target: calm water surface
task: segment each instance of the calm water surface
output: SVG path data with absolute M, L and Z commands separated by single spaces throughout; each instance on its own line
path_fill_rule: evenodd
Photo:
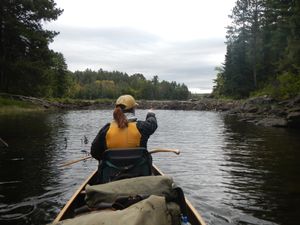
M 200 212 L 208 224 L 234 225 L 241 224 L 247 224 L 268 225 L 272 224 L 293 225 L 299 224 L 300 206 L 300 135 L 300 131 L 276 128 L 264 128 L 241 122 L 219 113 L 196 111 L 175 111 L 157 110 L 157 115 L 159 127 L 155 134 L 150 138 L 148 145 L 149 149 L 158 148 L 176 148 L 181 150 L 181 155 L 177 156 L 170 153 L 162 153 L 153 155 L 154 162 L 165 173 L 172 176 L 177 183 L 184 188 L 186 195 Z M 63 169 L 58 166 L 68 160 L 84 157 L 89 152 L 90 144 L 100 128 L 111 119 L 112 110 L 95 110 L 91 111 L 74 111 L 0 116 L 0 137 L 9 144 L 9 148 L 0 147 L 0 224 L 21 224 L 42 225 L 51 222 L 64 204 L 87 176 L 91 172 L 97 167 L 97 162 L 93 160 L 88 160 Z M 137 115 L 140 119 L 144 119 L 146 110 L 138 110 Z M 88 143 L 83 141 L 86 136 Z

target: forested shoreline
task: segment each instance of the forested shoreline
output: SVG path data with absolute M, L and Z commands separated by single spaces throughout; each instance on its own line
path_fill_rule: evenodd
M 5 0 L 1 2 L 0 31 L 1 49 L 0 64 L 0 92 L 49 99 L 84 99 L 88 100 L 105 99 L 114 99 L 123 94 L 131 94 L 138 99 L 153 100 L 187 100 L 194 97 L 189 91 L 186 85 L 171 81 L 160 80 L 156 74 L 149 80 L 142 74 L 138 73 L 130 75 L 119 71 L 104 71 L 99 64 L 99 70 L 95 71 L 89 69 L 73 72 L 69 71 L 63 54 L 49 49 L 49 45 L 59 32 L 46 30 L 42 24 L 55 20 L 63 13 L 63 9 L 58 9 L 54 0 L 40 1 L 11 1 Z M 256 96 L 268 96 L 278 100 L 295 98 L 300 92 L 300 1 L 262 0 L 237 0 L 231 16 L 232 23 L 227 30 L 227 50 L 223 66 L 217 68 L 217 76 L 212 96 L 218 99 L 224 98 L 241 99 Z
M 227 27 L 227 50 L 224 64 L 217 68 L 217 76 L 213 93 L 215 97 L 225 96 L 233 98 L 246 98 L 250 96 L 267 95 L 279 99 L 288 99 L 297 96 L 300 92 L 300 2 L 293 0 L 237 0 L 231 14 L 232 24 Z
M 0 9 L 1 13 L 0 20 L 1 24 L 0 28 L 1 52 L 0 61 L 1 65 L 0 72 L 1 83 L 0 88 L 0 92 L 5 93 L 47 98 L 63 98 L 86 99 L 115 98 L 124 93 L 131 94 L 140 99 L 162 99 L 166 100 L 170 99 L 183 100 L 189 98 L 190 93 L 186 85 L 164 80 L 160 81 L 158 75 L 153 75 L 152 80 L 147 80 L 144 75 L 139 73 L 131 75 L 117 71 L 104 71 L 99 64 L 99 71 L 93 71 L 89 69 L 73 72 L 69 71 L 63 54 L 49 49 L 49 45 L 54 39 L 58 32 L 44 29 L 43 24 L 57 19 L 64 11 L 56 7 L 56 3 L 52 0 L 42 1 L 11 1 L 5 0 L 1 2 Z

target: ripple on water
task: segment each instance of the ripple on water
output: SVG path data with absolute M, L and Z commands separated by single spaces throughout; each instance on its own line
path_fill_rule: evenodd
M 48 191 L 47 191 L 41 195 L 25 198 L 22 202 L 9 204 L 0 204 L 0 221 L 7 221 L 4 223 L 11 224 L 22 224 L 26 223 L 35 224 L 44 224 L 49 223 L 58 212 L 60 208 L 65 202 L 60 201 L 60 198 L 66 194 L 64 193 L 68 193 L 70 188 L 66 186 L 64 187 L 61 186 L 54 189 L 48 188 Z
M 268 220 L 273 220 L 280 224 L 290 224 L 295 225 L 299 224 L 297 212 L 289 209 L 293 206 L 298 206 L 300 202 L 296 197 L 300 186 L 298 176 L 300 172 L 299 161 L 299 134 L 291 131 L 261 128 L 229 119 L 218 113 L 210 112 L 156 110 L 159 126 L 156 132 L 150 138 L 148 144 L 149 149 L 158 148 L 175 148 L 181 150 L 181 154 L 177 156 L 164 153 L 153 155 L 153 161 L 166 174 L 172 176 L 177 184 L 183 188 L 188 198 L 201 213 L 208 225 L 234 225 L 241 224 L 272 225 Z M 46 224 L 52 221 L 60 209 L 84 180 L 97 166 L 97 162 L 93 159 L 78 163 L 66 168 L 58 168 L 63 162 L 83 157 L 89 151 L 90 145 L 100 128 L 112 119 L 112 110 L 79 111 L 47 113 L 33 116 L 27 119 L 22 117 L 0 120 L 0 130 L 7 135 L 7 140 L 12 144 L 11 151 L 2 152 L 0 159 L 0 179 L 2 183 L 0 197 L 0 221 L 15 225 L 23 224 L 40 225 Z M 144 119 L 147 112 L 146 110 L 137 110 L 137 118 Z M 88 141 L 85 145 L 84 136 Z

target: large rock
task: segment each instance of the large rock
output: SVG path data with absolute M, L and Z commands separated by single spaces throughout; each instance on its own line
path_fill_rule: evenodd
M 247 100 L 247 103 L 252 104 L 260 104 L 258 105 L 265 104 L 271 104 L 276 102 L 273 98 L 265 96 L 260 96 L 262 97 L 257 97 L 251 98 Z
M 299 95 L 293 99 L 293 103 L 295 104 L 299 104 L 300 102 L 300 95 Z
M 264 118 L 258 121 L 257 124 L 258 125 L 260 125 L 268 127 L 286 127 L 288 124 L 287 120 L 283 118 L 275 117 L 267 117 L 269 118 Z
M 290 112 L 287 116 L 288 125 L 292 127 L 300 127 L 300 111 L 292 111 L 294 112 Z
M 283 109 L 279 108 L 272 108 L 269 112 L 270 114 L 280 117 L 286 117 L 288 113 Z
M 287 111 L 289 112 L 287 113 L 300 112 L 300 105 L 298 108 L 297 106 L 295 107 L 289 108 Z

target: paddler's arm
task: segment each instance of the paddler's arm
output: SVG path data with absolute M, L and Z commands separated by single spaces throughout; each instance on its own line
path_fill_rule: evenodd
M 102 129 L 100 130 L 92 143 L 91 148 L 91 152 L 90 152 L 93 158 L 98 159 L 96 160 L 101 160 L 101 156 L 103 152 L 107 149 L 106 142 L 106 134 L 110 126 L 110 123 L 107 123 L 104 127 L 100 128 Z
M 151 110 L 147 113 L 146 118 L 146 120 L 144 121 L 137 121 L 137 127 L 141 133 L 143 135 L 148 136 L 148 137 L 154 133 L 157 128 L 158 127 L 156 118 L 155 113 Z

